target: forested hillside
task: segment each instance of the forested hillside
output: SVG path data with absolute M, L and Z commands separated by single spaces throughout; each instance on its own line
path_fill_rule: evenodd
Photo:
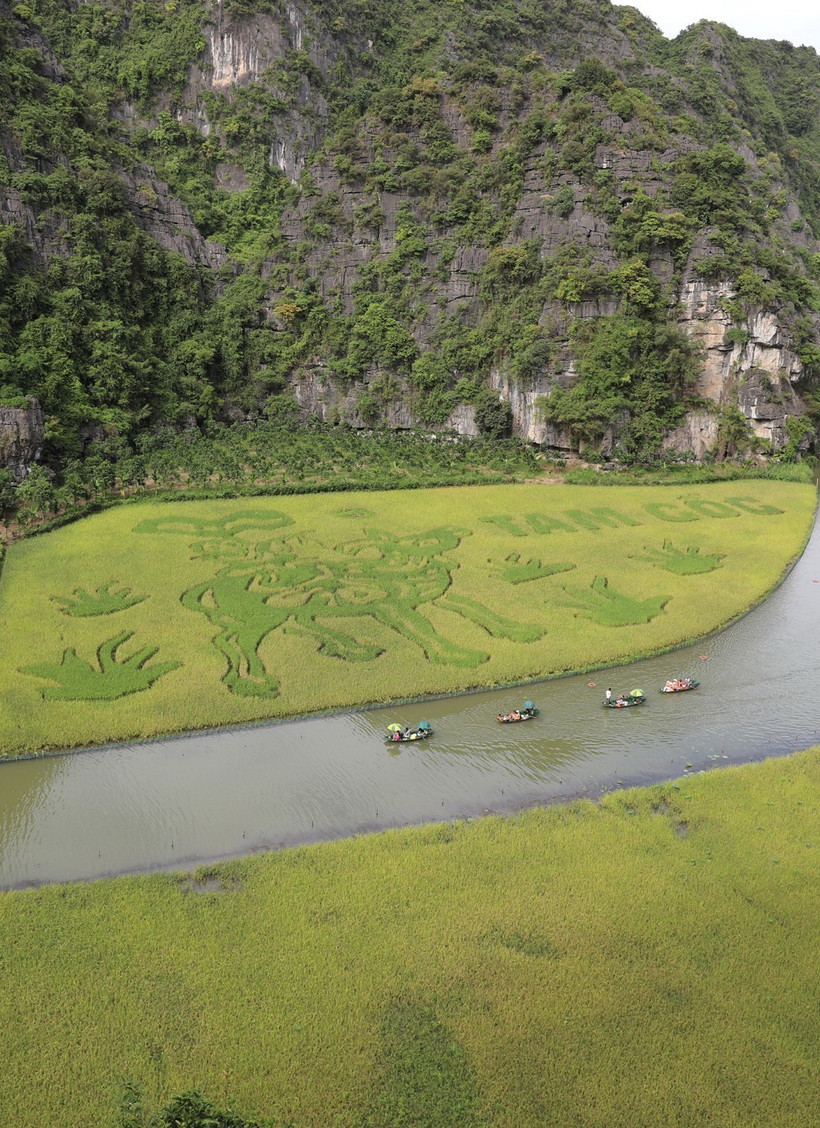
M 453 428 L 465 434 L 526 437 L 554 451 L 631 460 L 771 452 L 790 457 L 813 442 L 820 400 L 814 391 L 820 362 L 820 64 L 813 49 L 743 39 L 725 26 L 700 22 L 670 43 L 636 10 L 594 0 L 228 0 L 218 5 L 185 0 L 0 2 L 0 407 L 24 409 L 35 396 L 46 416 L 41 458 L 64 471 L 90 452 L 120 458 L 186 429 L 257 420 Z

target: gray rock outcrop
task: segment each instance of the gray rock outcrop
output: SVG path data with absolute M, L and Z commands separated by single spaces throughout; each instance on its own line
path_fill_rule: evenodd
M 35 398 L 31 398 L 26 408 L 0 406 L 0 466 L 10 470 L 16 481 L 21 481 L 41 453 L 44 440 L 44 416 L 41 406 Z

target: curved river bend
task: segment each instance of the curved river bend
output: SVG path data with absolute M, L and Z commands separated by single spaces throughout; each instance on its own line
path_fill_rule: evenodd
M 726 630 L 694 646 L 625 667 L 513 689 L 489 691 L 413 705 L 223 731 L 0 765 L 0 889 L 165 868 L 187 868 L 202 861 L 397 826 L 509 809 L 679 776 L 686 771 L 782 754 L 820 742 L 820 522 L 803 555 L 782 586 L 764 604 Z M 436 730 L 430 742 L 390 746 L 384 744 L 385 726 L 393 720 L 413 724 L 425 717 Z M 641 686 L 650 697 L 645 707 L 607 711 L 599 706 L 606 685 L 617 691 Z M 529 696 L 541 707 L 541 717 L 525 725 L 499 725 L 494 718 Z M 700 689 L 686 694 L 662 695 L 656 691 L 668 677 L 688 674 L 701 679 Z

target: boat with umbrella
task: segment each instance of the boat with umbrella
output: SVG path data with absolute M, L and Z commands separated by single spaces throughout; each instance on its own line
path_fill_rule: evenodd
M 527 700 L 523 704 L 522 708 L 514 710 L 506 714 L 498 714 L 498 721 L 502 723 L 513 723 L 533 719 L 539 715 L 539 710 L 532 701 Z
M 611 708 L 626 708 L 644 704 L 647 698 L 641 689 L 634 689 L 627 694 L 621 694 L 616 697 L 605 699 L 602 703 L 604 707 Z
M 433 732 L 430 722 L 422 721 L 414 728 L 395 723 L 387 726 L 388 732 L 391 734 L 386 738 L 388 743 L 405 742 L 427 739 Z

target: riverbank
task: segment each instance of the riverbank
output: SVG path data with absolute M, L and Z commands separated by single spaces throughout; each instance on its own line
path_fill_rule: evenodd
M 410 829 L 249 858 L 183 876 L 164 874 L 4 894 L 0 899 L 0 1010 L 7 1033 L 0 1097 L 7 1120 L 20 1128 L 116 1124 L 110 1093 L 118 1079 L 142 1082 L 152 1102 L 194 1086 L 243 1113 L 305 1128 L 394 1124 L 400 1110 L 440 1102 L 441 1124 L 541 1128 L 546 1123 L 604 1123 L 613 1128 L 672 1123 L 805 1128 L 816 1116 L 820 995 L 814 965 L 820 901 L 820 749 L 558 807 Z
M 763 599 L 804 546 L 817 498 L 809 485 L 756 480 L 685 487 L 494 486 L 420 491 L 124 506 L 32 540 L 10 545 L 0 588 L 0 625 L 5 639 L 0 665 L 0 756 L 6 757 L 301 714 L 328 710 L 528 681 L 661 652 L 718 629 Z

